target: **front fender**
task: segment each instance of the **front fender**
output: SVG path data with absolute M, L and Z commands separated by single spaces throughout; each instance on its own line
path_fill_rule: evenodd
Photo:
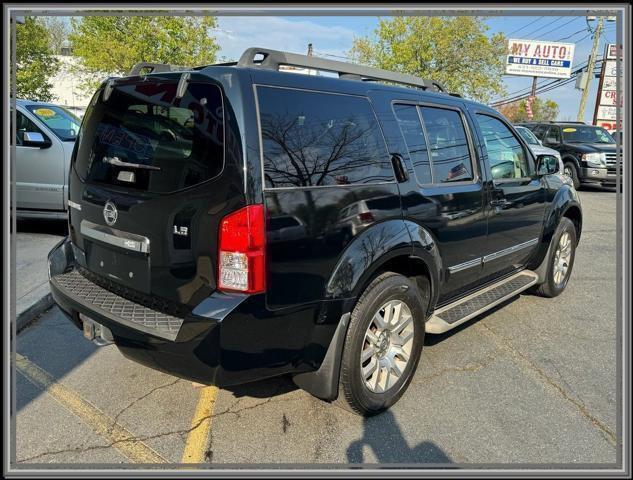
M 438 250 L 432 237 L 427 231 L 415 223 L 399 219 L 395 219 L 374 224 L 355 237 L 340 257 L 326 286 L 326 299 L 334 299 L 357 298 L 369 280 L 388 262 L 398 257 L 418 259 L 425 263 L 431 277 L 431 287 L 434 292 L 439 281 L 439 274 L 441 267 Z
M 535 268 L 542 263 L 546 256 L 551 240 L 560 220 L 570 208 L 578 208 L 582 216 L 582 209 L 579 196 L 575 189 L 571 186 L 561 181 L 556 180 L 558 187 L 552 199 L 549 203 L 549 208 L 546 210 L 543 225 L 541 240 L 538 251 L 531 263 L 531 267 Z M 548 181 L 552 182 L 555 180 L 551 179 Z M 580 231 L 577 237 L 580 238 Z

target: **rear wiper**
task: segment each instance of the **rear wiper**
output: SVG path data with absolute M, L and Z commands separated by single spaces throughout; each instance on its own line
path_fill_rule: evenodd
M 102 160 L 104 163 L 108 163 L 113 165 L 125 167 L 129 167 L 143 169 L 158 171 L 161 171 L 161 168 L 155 166 L 136 163 L 125 162 L 120 160 L 118 157 L 110 157 L 104 156 Z

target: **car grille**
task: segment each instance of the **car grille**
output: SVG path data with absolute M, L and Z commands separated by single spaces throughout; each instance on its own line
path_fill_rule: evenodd
M 620 171 L 621 173 L 622 163 L 622 158 L 620 154 L 619 158 L 619 162 L 618 161 L 618 157 L 616 153 L 606 153 L 606 159 L 607 173 L 610 174 L 615 175 L 617 171 L 617 162 L 619 163 Z

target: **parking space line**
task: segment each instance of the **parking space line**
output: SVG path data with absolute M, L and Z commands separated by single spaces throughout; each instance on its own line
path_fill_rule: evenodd
M 167 463 L 167 460 L 154 450 L 136 438 L 133 434 L 95 406 L 67 387 L 58 382 L 47 372 L 20 354 L 16 354 L 16 368 L 25 378 L 52 397 L 65 408 L 77 416 L 97 433 L 108 440 L 112 446 L 133 462 L 150 464 Z
M 182 457 L 181 463 L 201 463 L 205 462 L 207 443 L 211 429 L 212 417 L 218 390 L 216 386 L 209 386 L 201 388 L 197 405 L 191 423 L 191 429 L 187 437 L 185 446 Z

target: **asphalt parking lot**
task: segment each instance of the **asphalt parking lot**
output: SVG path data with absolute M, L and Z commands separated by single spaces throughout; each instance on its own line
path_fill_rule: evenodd
M 611 190 L 590 189 L 581 191 L 585 222 L 572 277 L 564 294 L 551 300 L 525 294 L 445 335 L 428 336 L 417 373 L 407 393 L 391 411 L 366 420 L 296 389 L 289 380 L 277 379 L 228 390 L 194 386 L 189 382 L 146 368 L 124 358 L 114 346 L 95 347 L 53 307 L 17 337 L 16 463 L 31 466 L 39 464 L 202 463 L 218 465 L 251 464 L 345 464 L 349 463 L 468 464 L 593 464 L 600 467 L 614 467 L 618 457 L 616 377 L 616 194 Z

